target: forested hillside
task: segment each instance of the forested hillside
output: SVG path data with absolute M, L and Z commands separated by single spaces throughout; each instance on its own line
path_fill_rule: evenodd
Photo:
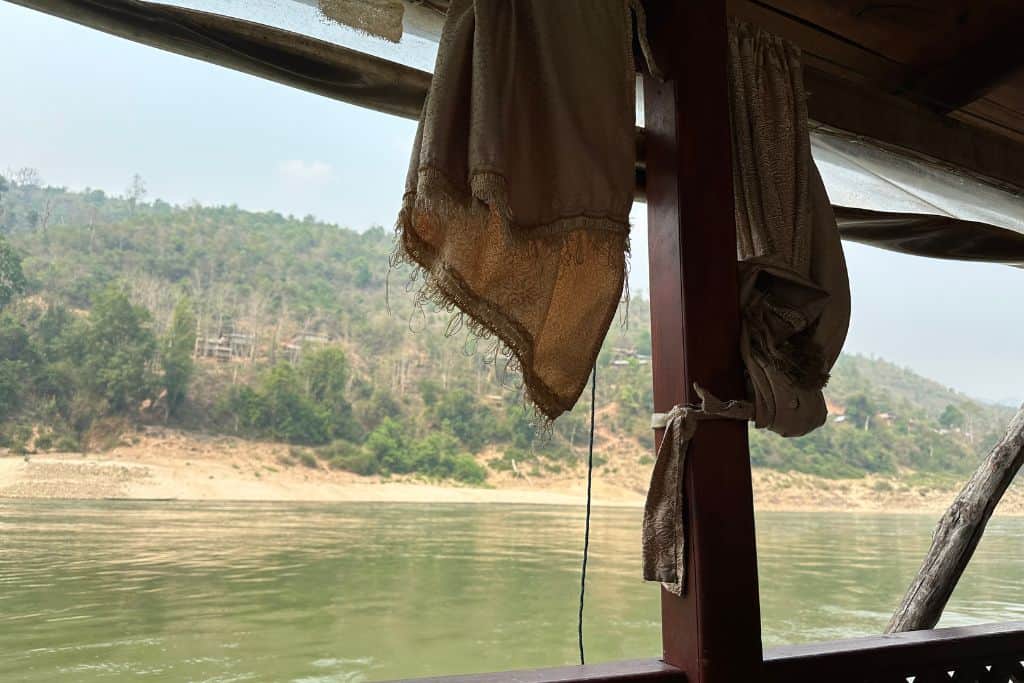
M 405 269 L 388 270 L 391 230 L 375 228 L 362 233 L 307 218 L 244 211 L 236 207 L 173 206 L 160 200 L 146 201 L 142 179 L 135 178 L 123 197 L 46 186 L 32 170 L 24 169 L 0 181 L 0 442 L 13 452 L 103 449 L 142 423 L 165 423 L 186 430 L 267 438 L 293 444 L 296 463 L 384 475 L 409 473 L 481 483 L 501 471 L 536 477 L 581 467 L 586 430 L 587 400 L 555 424 L 552 435 L 537 439 L 505 361 L 487 341 L 476 341 L 444 312 L 415 310 Z M 792 441 L 752 431 L 752 454 L 755 465 L 840 477 L 910 469 L 933 472 L 962 472 L 972 468 L 1009 419 L 1009 409 L 982 404 L 891 364 L 861 357 L 844 357 L 835 370 L 827 393 L 833 413 L 824 429 Z M 608 336 L 598 367 L 598 462 L 605 471 L 643 480 L 651 462 L 648 304 L 635 295 Z

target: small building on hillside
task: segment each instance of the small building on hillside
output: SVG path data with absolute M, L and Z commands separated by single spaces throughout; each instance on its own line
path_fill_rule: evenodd
M 297 362 L 301 356 L 304 349 L 311 346 L 322 346 L 327 345 L 330 341 L 329 335 L 304 331 L 294 335 L 288 340 L 281 343 L 281 350 L 290 362 Z
M 231 322 L 221 323 L 220 330 L 215 334 L 197 334 L 194 355 L 198 358 L 213 358 L 221 362 L 226 362 L 234 360 L 253 360 L 256 354 L 257 342 L 256 334 L 248 331 L 236 329 Z

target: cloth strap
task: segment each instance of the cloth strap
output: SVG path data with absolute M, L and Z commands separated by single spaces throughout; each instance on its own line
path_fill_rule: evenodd
M 754 419 L 754 407 L 749 401 L 722 401 L 695 382 L 694 389 L 700 399 L 700 405 L 676 405 L 667 413 L 653 413 L 651 423 L 653 429 L 665 428 L 664 437 L 658 449 L 644 510 L 643 527 L 643 571 L 645 580 L 661 582 L 668 591 L 682 596 L 686 590 L 686 531 L 684 517 L 686 502 L 683 484 L 683 473 L 688 446 L 701 421 L 715 419 L 750 421 Z

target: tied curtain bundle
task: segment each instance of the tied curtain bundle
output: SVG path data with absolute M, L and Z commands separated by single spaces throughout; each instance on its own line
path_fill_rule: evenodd
M 395 262 L 412 262 L 421 300 L 454 312 L 478 336 L 497 336 L 512 367 L 520 370 L 526 396 L 544 419 L 552 420 L 573 407 L 583 389 L 623 293 L 634 180 L 635 74 L 632 43 L 632 13 L 641 11 L 635 0 L 452 0 L 441 36 L 435 70 L 416 136 L 398 228 Z
M 801 436 L 823 424 L 827 414 L 822 390 L 846 337 L 850 315 L 850 293 L 846 267 L 835 218 L 822 181 L 811 156 L 800 53 L 797 47 L 750 24 L 729 22 L 729 76 L 734 194 L 740 280 L 741 350 L 752 400 L 722 402 L 697 386 L 700 406 L 678 406 L 666 415 L 655 415 L 651 426 L 667 429 L 655 463 L 644 513 L 643 538 L 644 579 L 662 582 L 670 592 L 685 593 L 686 548 L 683 476 L 687 444 L 703 419 L 753 420 L 758 428 L 767 428 L 784 436 Z

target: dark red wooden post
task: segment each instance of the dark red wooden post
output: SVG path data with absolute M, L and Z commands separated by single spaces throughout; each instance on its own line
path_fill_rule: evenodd
M 648 3 L 648 28 L 652 46 L 667 81 L 644 80 L 654 388 L 655 409 L 663 413 L 676 404 L 697 399 L 690 387 L 695 380 L 722 399 L 746 398 L 739 348 L 739 316 L 726 64 L 727 40 L 725 0 L 661 0 Z M 692 683 L 734 683 L 758 680 L 762 656 L 751 478 L 746 424 L 728 421 L 704 421 L 690 447 L 684 483 L 689 499 L 688 519 L 690 544 L 688 594 L 681 599 L 662 591 L 663 659 L 683 669 Z

